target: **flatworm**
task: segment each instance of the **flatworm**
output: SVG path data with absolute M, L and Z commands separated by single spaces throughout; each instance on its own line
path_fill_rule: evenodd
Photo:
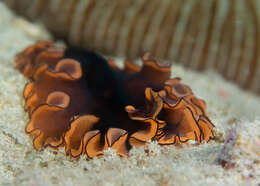
M 148 140 L 157 140 L 159 144 L 181 144 L 191 140 L 200 143 L 208 142 L 213 136 L 213 130 L 214 126 L 207 117 L 205 102 L 194 95 L 189 87 L 181 83 L 180 78 L 170 79 L 171 72 L 169 66 L 160 66 L 147 52 L 142 58 L 143 66 L 141 67 L 129 62 L 125 62 L 125 69 L 120 69 L 112 60 L 108 61 L 97 54 L 73 48 L 64 49 L 56 47 L 52 42 L 38 42 L 17 55 L 16 66 L 30 81 L 24 88 L 25 109 L 28 113 L 30 121 L 24 130 L 32 137 L 34 148 L 40 150 L 46 147 L 58 148 L 64 146 L 67 154 L 73 157 L 78 157 L 84 154 L 89 158 L 102 155 L 105 150 L 110 147 L 122 156 L 127 156 L 131 147 L 145 145 Z

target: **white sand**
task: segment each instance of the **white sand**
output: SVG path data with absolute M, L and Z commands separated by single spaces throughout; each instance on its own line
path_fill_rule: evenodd
M 194 90 L 195 94 L 207 101 L 208 114 L 217 129 L 218 141 L 194 147 L 188 147 L 180 149 L 173 146 L 161 147 L 154 143 L 149 144 L 149 156 L 145 153 L 143 148 L 133 149 L 129 158 L 120 158 L 111 150 L 107 151 L 105 156 L 101 159 L 85 160 L 83 156 L 78 162 L 64 155 L 63 148 L 56 154 L 50 149 L 46 149 L 42 152 L 38 152 L 33 149 L 31 139 L 24 133 L 24 128 L 28 120 L 27 114 L 23 110 L 24 101 L 22 97 L 23 88 L 27 80 L 14 68 L 14 55 L 36 40 L 49 38 L 47 32 L 41 27 L 33 25 L 20 18 L 14 17 L 1 2 L 0 5 L 0 129 L 0 185 L 118 185 L 210 185 L 260 185 L 260 121 L 256 119 L 260 114 L 260 98 L 245 92 L 226 82 L 213 72 L 197 73 L 178 66 L 173 66 L 173 76 L 179 76 Z M 236 128 L 239 137 L 235 142 L 234 148 L 228 148 L 231 157 L 231 161 L 235 163 L 235 167 L 229 170 L 224 169 L 215 161 L 219 157 L 225 157 L 220 153 L 223 146 L 224 137 L 232 126 Z

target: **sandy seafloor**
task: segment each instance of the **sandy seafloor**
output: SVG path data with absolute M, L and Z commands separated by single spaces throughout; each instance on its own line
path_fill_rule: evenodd
M 197 96 L 204 99 L 207 103 L 208 114 L 216 128 L 217 140 L 207 144 L 178 148 L 174 146 L 161 147 L 155 143 L 148 144 L 149 155 L 141 148 L 131 150 L 129 158 L 119 158 L 112 150 L 108 150 L 103 158 L 88 160 L 83 157 L 77 161 L 66 156 L 62 148 L 56 153 L 50 149 L 39 152 L 33 149 L 31 139 L 24 133 L 24 128 L 29 119 L 23 108 L 24 101 L 22 95 L 24 86 L 27 81 L 14 67 L 14 55 L 36 40 L 44 40 L 50 37 L 43 27 L 34 25 L 22 19 L 15 17 L 0 1 L 0 185 L 128 185 L 229 185 L 260 185 L 260 118 L 260 98 L 250 93 L 244 92 L 234 85 L 225 81 L 219 76 L 212 72 L 199 73 L 188 70 L 174 64 L 172 68 L 173 76 L 180 76 L 185 83 L 189 85 Z M 235 134 L 238 138 L 234 142 L 234 146 L 228 144 L 223 152 L 222 148 L 224 140 L 232 127 L 236 130 Z M 216 159 L 226 159 L 230 162 L 231 168 L 223 168 Z

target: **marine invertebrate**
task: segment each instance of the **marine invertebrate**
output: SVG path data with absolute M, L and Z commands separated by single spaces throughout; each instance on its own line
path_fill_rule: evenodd
M 116 150 L 119 155 L 127 156 L 130 147 L 143 145 L 150 140 L 157 140 L 161 144 L 180 144 L 192 140 L 201 143 L 209 141 L 213 136 L 212 130 L 214 126 L 207 117 L 205 103 L 194 95 L 189 87 L 181 83 L 179 78 L 170 79 L 170 66 L 161 66 L 147 53 L 142 57 L 143 63 L 142 67 L 127 62 L 124 69 L 118 68 L 113 61 L 108 62 L 100 56 L 91 52 L 87 52 L 71 48 L 66 50 L 55 47 L 52 42 L 39 42 L 17 55 L 16 66 L 23 74 L 31 80 L 24 88 L 25 109 L 28 113 L 30 120 L 25 130 L 33 139 L 35 149 L 41 149 L 49 146 L 55 148 L 65 146 L 65 152 L 75 158 L 83 154 L 92 157 L 102 155 L 104 150 L 110 147 Z
M 8 5 L 18 13 L 26 16 L 32 20 L 41 20 L 55 35 L 66 39 L 70 44 L 95 50 L 106 54 L 133 57 L 138 57 L 145 51 L 149 51 L 157 58 L 183 63 L 185 66 L 201 70 L 209 68 L 219 71 L 224 77 L 237 83 L 242 87 L 250 89 L 257 93 L 260 93 L 260 85 L 258 81 L 260 77 L 259 63 L 260 59 L 259 14 L 259 1 L 255 0 L 233 0 L 229 1 L 221 0 L 210 0 L 206 1 L 200 0 L 189 0 L 185 1 L 179 0 L 167 0 L 163 1 L 155 0 L 150 1 L 140 0 L 110 1 L 100 0 L 96 1 L 90 0 L 70 0 L 66 1 L 58 0 L 47 1 L 39 0 L 5 0 Z

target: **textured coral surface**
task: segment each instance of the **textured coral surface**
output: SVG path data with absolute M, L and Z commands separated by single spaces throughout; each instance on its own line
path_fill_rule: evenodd
M 213 69 L 218 71 L 225 77 L 240 85 L 241 87 L 250 89 L 259 94 L 260 90 L 259 80 L 260 76 L 260 1 L 258 0 L 186 0 L 123 0 L 125 1 L 112 0 L 108 1 L 104 0 L 34 0 L 32 4 L 30 0 L 4 0 L 15 12 L 32 20 L 42 21 L 56 36 L 64 38 L 71 44 L 96 50 L 109 55 L 135 57 L 139 57 L 145 51 L 150 51 L 155 57 L 174 62 L 196 69 Z

